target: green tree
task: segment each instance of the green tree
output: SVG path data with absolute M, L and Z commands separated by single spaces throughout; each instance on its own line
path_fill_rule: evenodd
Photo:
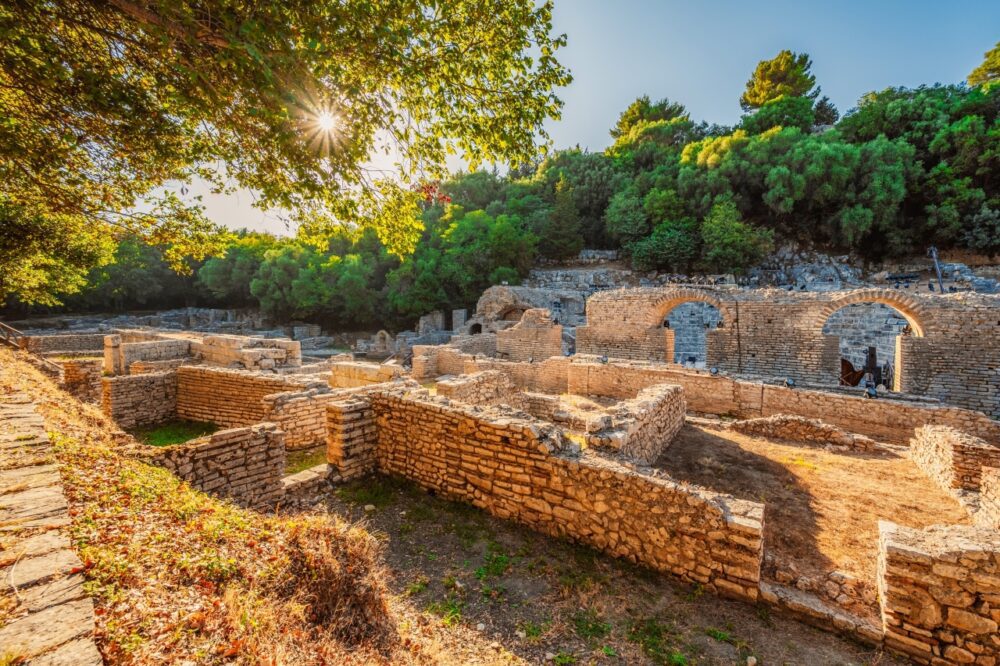
M 748 134 L 759 134 L 775 127 L 794 127 L 806 132 L 810 131 L 816 121 L 812 100 L 802 97 L 790 97 L 782 96 L 765 103 L 753 113 L 744 117 L 740 125 Z
M 639 271 L 660 270 L 668 270 L 672 272 L 683 272 L 688 270 L 697 256 L 699 243 L 697 225 L 694 220 L 687 218 L 679 220 L 666 220 L 657 225 L 650 236 L 634 243 L 630 247 L 633 267 Z
M 984 61 L 969 74 L 967 81 L 970 86 L 976 86 L 991 87 L 1000 81 L 1000 41 L 995 46 L 984 54 Z
M 826 95 L 817 100 L 813 110 L 815 118 L 815 124 L 820 125 L 832 125 L 836 123 L 840 117 L 838 109 Z
M 702 222 L 701 232 L 704 245 L 703 264 L 707 270 L 718 273 L 723 272 L 741 273 L 762 259 L 773 248 L 773 235 L 770 230 L 758 229 L 743 222 L 734 202 L 726 200 L 715 204 L 710 213 Z
M 353 223 L 374 227 L 387 247 L 396 254 L 410 252 L 420 234 L 418 194 L 407 187 L 415 174 L 441 175 L 447 154 L 454 152 L 471 163 L 531 161 L 546 138 L 544 120 L 558 115 L 562 104 L 554 92 L 571 78 L 555 57 L 566 38 L 552 34 L 551 3 L 531 0 L 469 0 L 372 3 L 359 0 L 234 3 L 221 0 L 125 2 L 70 0 L 35 2 L 1 0 L 0 5 L 0 118 L 0 199 L 8 216 L 14 211 L 20 219 L 43 218 L 68 238 L 91 230 L 117 238 L 123 230 L 168 248 L 166 258 L 181 268 L 184 255 L 199 258 L 222 251 L 225 237 L 205 219 L 200 206 L 161 186 L 201 178 L 222 189 L 235 185 L 255 191 L 259 206 L 285 208 L 314 237 L 340 225 Z M 55 299 L 60 286 L 71 291 L 78 282 L 38 278 L 27 289 L 5 283 L 0 300 L 15 292 L 25 300 Z M 371 179 L 370 157 L 390 144 L 398 156 L 401 178 Z M 50 246 L 26 241 L 36 271 L 64 271 L 73 261 L 43 259 Z M 0 274 L 16 268 L 4 263 Z M 107 251 L 92 261 L 108 260 Z
M 610 131 L 610 135 L 616 139 L 626 135 L 637 125 L 641 122 L 650 122 L 664 120 L 668 121 L 676 119 L 689 120 L 689 116 L 684 105 L 665 98 L 653 103 L 647 95 L 643 95 L 631 103 L 620 115 L 615 127 Z
M 792 97 L 815 97 L 820 90 L 814 88 L 817 79 L 810 72 L 812 64 L 808 54 L 799 54 L 783 49 L 777 56 L 769 60 L 761 60 L 746 85 L 746 88 L 740 99 L 741 107 L 746 111 L 759 108 L 768 102 L 783 96 Z
M 583 248 L 583 238 L 581 234 L 579 216 L 574 201 L 574 193 L 566 178 L 562 175 L 556 186 L 555 203 L 549 214 L 546 226 L 539 240 L 539 251 L 543 256 L 554 259 L 570 259 L 576 257 Z
M 233 243 L 227 247 L 223 256 L 208 259 L 197 272 L 198 283 L 213 297 L 219 302 L 231 307 L 245 307 L 256 303 L 250 288 L 251 282 L 264 260 L 266 252 L 277 244 L 277 240 L 271 235 L 245 232 L 235 239 Z
M 631 186 L 615 194 L 610 201 L 605 216 L 606 224 L 609 235 L 625 246 L 646 236 L 650 230 L 649 220 L 644 209 L 643 202 L 636 187 Z

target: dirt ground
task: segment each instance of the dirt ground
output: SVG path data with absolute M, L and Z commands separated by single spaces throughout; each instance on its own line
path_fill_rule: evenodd
M 656 464 L 675 478 L 739 497 L 765 502 L 765 552 L 784 562 L 793 561 L 802 573 L 819 574 L 840 570 L 874 582 L 878 537 L 877 520 L 884 519 L 915 528 L 936 524 L 969 523 L 969 517 L 959 503 L 929 480 L 902 452 L 880 450 L 872 453 L 834 453 L 816 445 L 772 441 L 725 431 L 713 431 L 688 423 Z
M 498 520 L 473 507 L 436 498 L 408 482 L 377 476 L 332 491 L 324 509 L 362 523 L 384 543 L 384 555 L 393 574 L 391 585 L 400 614 L 418 624 L 429 623 L 442 638 L 441 651 L 456 655 L 469 648 L 469 663 L 743 665 L 752 654 L 761 666 L 781 664 L 809 666 L 858 664 L 883 665 L 902 663 L 882 654 L 776 614 L 765 607 L 720 599 L 700 589 L 583 547 L 541 535 L 515 523 Z M 498 657 L 495 663 L 472 645 L 490 644 Z M 514 661 L 499 659 L 503 653 Z

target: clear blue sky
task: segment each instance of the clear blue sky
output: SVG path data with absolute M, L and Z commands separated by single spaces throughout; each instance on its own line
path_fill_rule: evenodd
M 565 103 L 562 120 L 548 123 L 556 148 L 578 145 L 597 151 L 608 146 L 608 131 L 621 111 L 636 97 L 645 93 L 655 100 L 665 96 L 686 105 L 694 119 L 733 125 L 740 117 L 739 97 L 755 64 L 785 48 L 810 54 L 818 84 L 843 114 L 866 92 L 892 86 L 961 82 L 1000 38 L 1000 1 L 924 0 L 849 0 L 840 2 L 719 0 L 555 0 L 554 30 L 568 35 L 568 46 L 559 52 L 560 61 L 571 69 L 575 81 L 560 94 Z M 281 233 L 285 230 L 275 216 L 251 208 L 248 192 L 234 197 L 204 197 L 211 218 L 235 228 L 242 226 Z

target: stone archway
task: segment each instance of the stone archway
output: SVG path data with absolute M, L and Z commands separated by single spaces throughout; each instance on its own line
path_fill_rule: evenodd
M 664 338 L 667 349 L 667 361 L 685 364 L 693 359 L 696 365 L 703 365 L 708 362 L 710 331 L 725 327 L 731 323 L 723 302 L 715 293 L 704 290 L 683 288 L 667 290 L 651 309 L 649 320 L 650 325 L 667 329 Z M 687 310 L 678 314 L 678 309 Z

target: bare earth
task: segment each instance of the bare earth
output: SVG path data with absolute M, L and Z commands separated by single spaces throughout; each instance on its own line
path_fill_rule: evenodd
M 874 582 L 878 537 L 877 520 L 885 519 L 917 529 L 935 524 L 969 523 L 968 515 L 956 500 L 932 483 L 903 452 L 835 453 L 816 445 L 772 441 L 725 431 L 715 431 L 688 424 L 656 464 L 675 478 L 739 497 L 765 502 L 765 553 L 774 555 L 781 561 L 793 561 L 802 573 L 823 574 L 837 569 Z

